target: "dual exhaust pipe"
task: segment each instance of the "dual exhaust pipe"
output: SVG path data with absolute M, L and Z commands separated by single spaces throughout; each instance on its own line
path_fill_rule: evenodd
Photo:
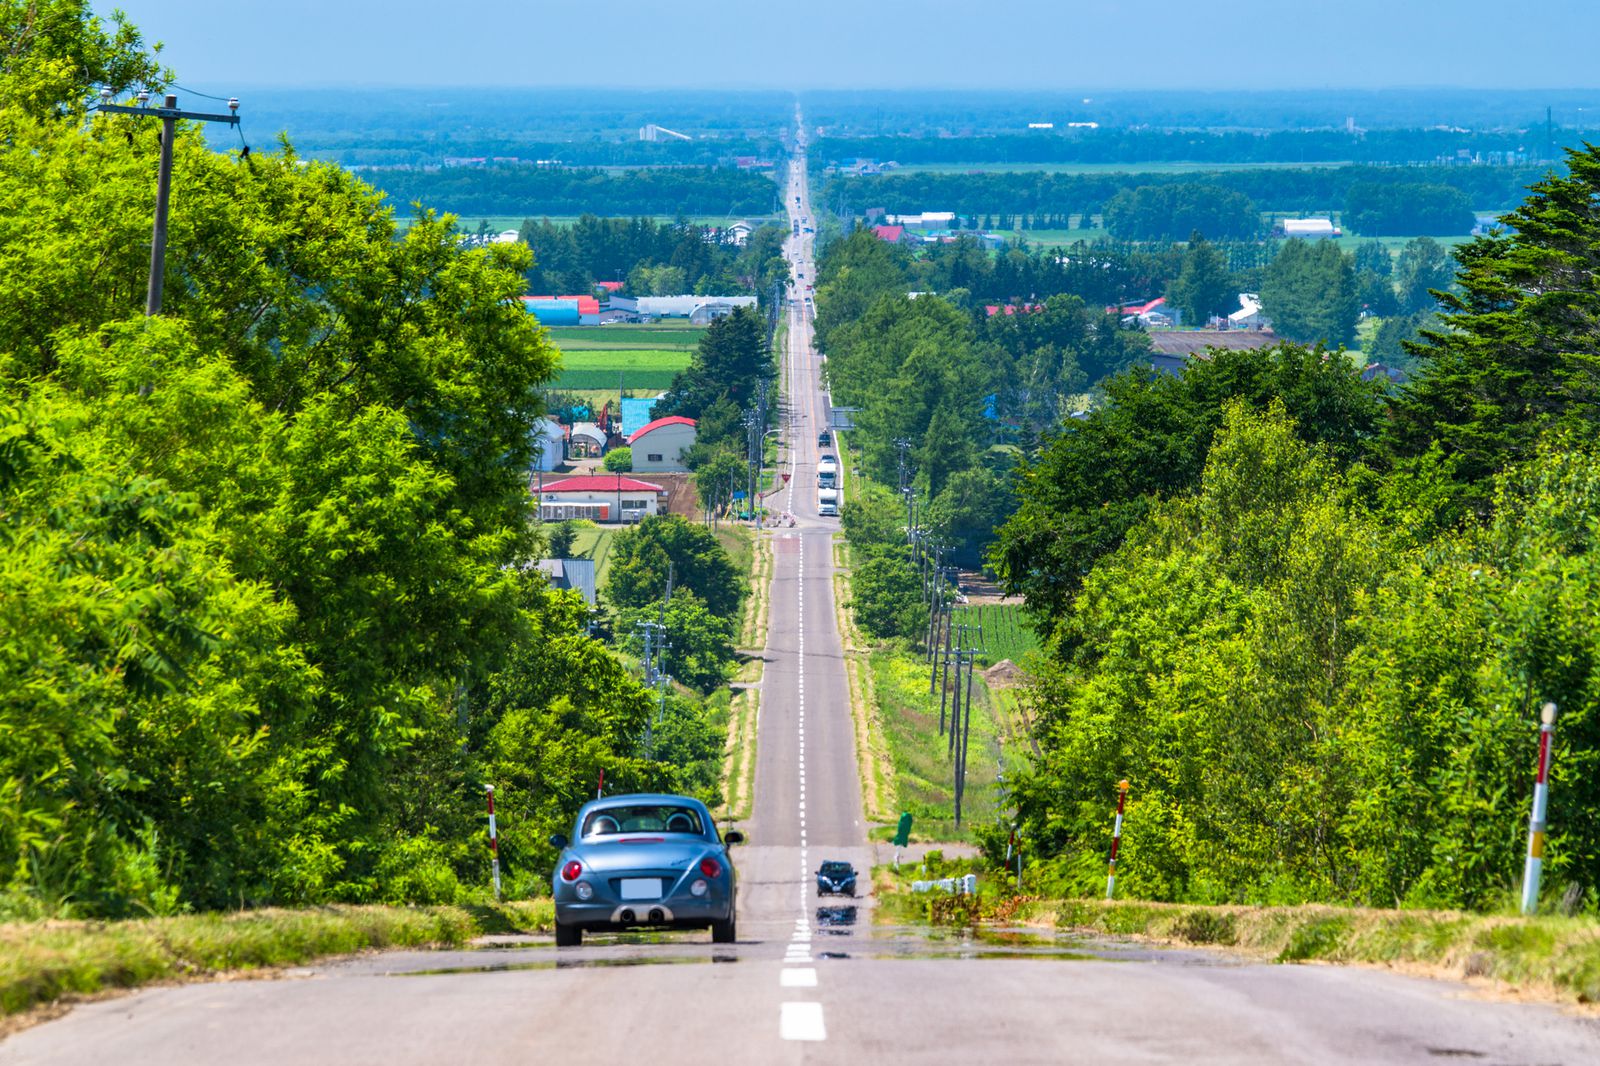
M 631 907 L 621 907 L 612 915 L 612 922 L 630 925 L 640 922 L 639 914 Z M 644 921 L 653 924 L 658 924 L 672 920 L 672 912 L 665 907 L 657 906 L 650 908 Z

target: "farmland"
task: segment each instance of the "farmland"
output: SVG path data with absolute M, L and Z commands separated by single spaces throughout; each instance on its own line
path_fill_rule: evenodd
M 562 367 L 554 387 L 569 393 L 615 392 L 619 387 L 633 393 L 656 393 L 669 387 L 675 374 L 688 365 L 694 347 L 705 329 L 684 323 L 550 328 L 549 339 L 562 352 Z

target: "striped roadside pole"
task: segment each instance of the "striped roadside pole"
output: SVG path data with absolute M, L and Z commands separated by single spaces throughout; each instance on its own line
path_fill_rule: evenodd
M 501 883 L 496 822 L 494 807 L 494 785 L 485 785 L 487 801 L 489 833 L 489 840 L 492 858 L 492 876 L 496 902 L 501 899 Z
M 1523 914 L 1533 914 L 1537 911 L 1545 837 L 1548 796 L 1548 777 L 1553 729 L 1557 710 L 1556 703 L 1548 702 L 1542 705 L 1538 762 L 1530 823 L 1529 845 L 1525 869 L 1521 908 Z
M 1118 783 L 1118 795 L 1107 881 L 1106 896 L 1108 900 L 1113 898 L 1114 892 L 1117 856 L 1120 844 L 1120 837 L 1124 813 L 1125 802 L 1129 787 L 1129 782 L 1125 779 Z

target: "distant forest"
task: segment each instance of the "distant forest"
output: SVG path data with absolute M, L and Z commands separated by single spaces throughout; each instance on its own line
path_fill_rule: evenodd
M 1424 164 L 1454 158 L 1462 151 L 1494 163 L 1557 158 L 1559 149 L 1596 137 L 1596 131 L 1553 129 L 1548 138 L 1543 127 L 1524 130 L 1468 132 L 1438 128 L 1381 130 L 1353 133 L 1340 130 L 1281 130 L 1269 132 L 1144 129 L 1068 129 L 974 136 L 940 136 L 824 137 L 813 144 L 808 154 L 813 165 L 858 158 L 893 160 L 902 164 L 1039 163 L 1114 164 L 1187 162 L 1227 164 L 1270 163 L 1341 163 Z
M 402 208 L 413 202 L 462 215 L 575 216 L 586 213 L 613 216 L 742 215 L 770 213 L 777 208 L 778 186 L 770 175 L 731 168 L 692 167 L 611 172 L 595 169 L 546 168 L 523 165 L 500 165 L 380 171 L 363 175 Z
M 1544 175 L 1545 167 L 1393 167 L 1353 166 L 1318 168 L 1262 168 L 1198 173 L 1173 173 L 919 172 L 868 177 L 833 176 L 822 186 L 819 204 L 836 211 L 841 203 L 857 214 L 867 207 L 883 207 L 891 212 L 946 210 L 968 215 L 1000 211 L 1021 214 L 1097 214 L 1120 192 L 1141 187 L 1188 184 L 1198 181 L 1248 197 L 1262 211 L 1289 212 L 1342 210 L 1354 186 L 1444 185 L 1461 191 L 1475 209 L 1497 210 L 1511 207 L 1525 195 L 1526 187 Z

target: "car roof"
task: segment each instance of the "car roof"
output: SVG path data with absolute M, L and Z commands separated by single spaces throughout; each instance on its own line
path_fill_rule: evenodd
M 639 793 L 608 796 L 585 803 L 579 812 L 578 817 L 580 821 L 593 811 L 619 807 L 661 805 L 687 806 L 704 813 L 709 821 L 709 811 L 701 801 L 681 795 L 658 793 Z

